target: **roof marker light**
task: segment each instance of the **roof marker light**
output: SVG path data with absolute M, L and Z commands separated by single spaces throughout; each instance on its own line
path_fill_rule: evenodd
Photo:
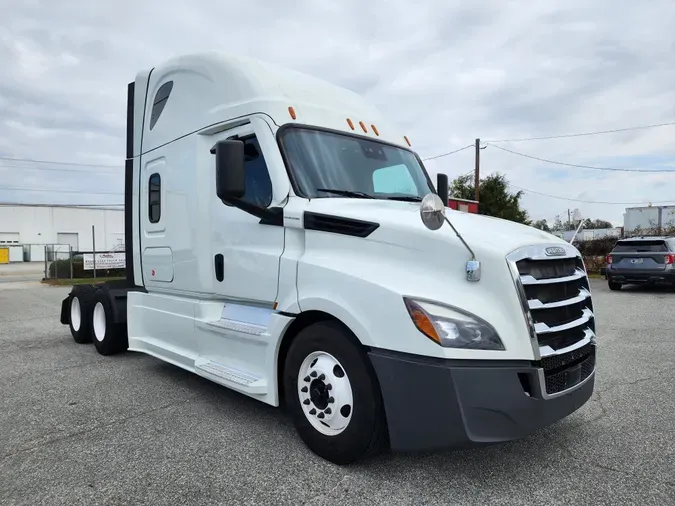
M 346 118 L 348 119 L 346 120 L 350 128 L 353 130 L 355 129 L 354 126 L 354 125 L 350 118 Z
M 367 129 L 363 121 L 359 121 L 359 124 L 364 132 L 365 133 L 367 133 Z
M 290 115 L 293 120 L 297 119 L 296 118 L 296 114 L 294 108 L 291 106 L 289 106 L 288 109 Z
M 404 136 L 404 138 L 406 142 L 408 145 L 409 146 L 411 147 L 411 143 L 407 136 Z
M 371 123 L 371 127 L 376 136 L 379 136 L 379 132 L 375 125 L 372 125 Z

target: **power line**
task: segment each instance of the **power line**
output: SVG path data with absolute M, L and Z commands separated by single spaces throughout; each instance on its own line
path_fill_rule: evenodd
M 491 146 L 504 151 L 516 155 L 548 163 L 571 167 L 605 171 L 631 172 L 638 173 L 675 173 L 675 170 L 659 169 L 629 169 L 625 168 L 603 167 L 591 166 L 569 163 L 546 159 L 511 150 L 497 145 L 493 145 Z
M 0 207 L 6 207 L 17 206 L 22 207 L 26 206 L 31 207 L 56 207 L 79 208 L 77 207 L 95 208 L 102 207 L 100 208 L 117 207 L 124 207 L 124 204 L 118 204 L 114 203 L 110 204 L 50 204 L 38 203 L 12 202 L 0 202 Z
M 124 192 L 98 192 L 86 190 L 72 190 L 48 188 L 38 188 L 22 187 L 0 186 L 0 191 L 5 190 L 20 191 L 43 192 L 66 193 L 90 194 L 103 195 L 122 195 Z
M 123 168 L 123 165 L 116 165 L 94 164 L 89 164 L 70 162 L 64 162 L 44 160 L 29 159 L 25 158 L 1 157 L 0 155 L 0 160 L 7 161 L 25 162 L 34 163 L 39 163 L 55 165 L 75 166 L 92 167 L 99 167 L 116 168 L 120 169 Z
M 588 136 L 622 132 L 629 131 L 653 128 L 675 125 L 675 121 L 663 123 L 638 126 L 615 129 L 599 131 L 576 133 L 541 137 L 519 138 L 505 139 L 491 140 L 485 141 L 490 143 L 505 142 L 515 142 L 566 138 Z
M 435 159 L 451 155 L 459 152 L 474 146 L 474 144 L 470 144 L 468 145 L 450 152 L 444 153 L 430 157 L 422 159 L 424 161 L 432 160 Z
M 70 172 L 82 174 L 112 175 L 118 175 L 113 172 L 104 172 L 100 170 L 92 171 L 88 171 L 80 169 L 74 169 L 55 167 L 28 167 L 22 166 L 6 165 L 0 164 L 0 169 L 9 169 L 30 170 L 39 171 L 62 172 Z
M 661 201 L 628 202 L 617 202 L 595 201 L 571 198 L 553 195 L 532 190 L 515 185 L 511 183 L 507 183 L 508 185 L 521 190 L 527 193 L 535 194 L 552 198 L 563 200 L 570 201 L 593 204 L 623 205 L 655 204 L 665 204 L 674 202 L 675 200 Z

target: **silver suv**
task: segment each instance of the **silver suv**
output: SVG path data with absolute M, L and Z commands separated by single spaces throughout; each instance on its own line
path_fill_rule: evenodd
M 606 276 L 610 290 L 620 290 L 623 284 L 655 284 L 666 283 L 675 287 L 675 237 L 660 237 L 636 237 L 619 240 L 607 258 Z

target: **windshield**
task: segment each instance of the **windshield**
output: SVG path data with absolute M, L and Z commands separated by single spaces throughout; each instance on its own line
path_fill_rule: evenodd
M 288 129 L 282 134 L 281 143 L 299 194 L 308 198 L 319 198 L 338 197 L 419 200 L 427 194 L 434 191 L 423 168 L 414 153 L 404 149 L 349 135 L 304 128 L 294 127 Z

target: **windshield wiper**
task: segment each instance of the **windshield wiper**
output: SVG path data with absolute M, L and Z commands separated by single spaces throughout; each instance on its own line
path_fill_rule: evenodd
M 375 199 L 376 197 L 365 192 L 345 190 L 337 189 L 317 188 L 317 191 L 326 192 L 348 197 L 359 198 Z
M 386 200 L 392 200 L 410 202 L 421 202 L 422 198 L 418 196 L 408 195 L 404 195 L 400 196 L 392 196 L 386 197 Z

